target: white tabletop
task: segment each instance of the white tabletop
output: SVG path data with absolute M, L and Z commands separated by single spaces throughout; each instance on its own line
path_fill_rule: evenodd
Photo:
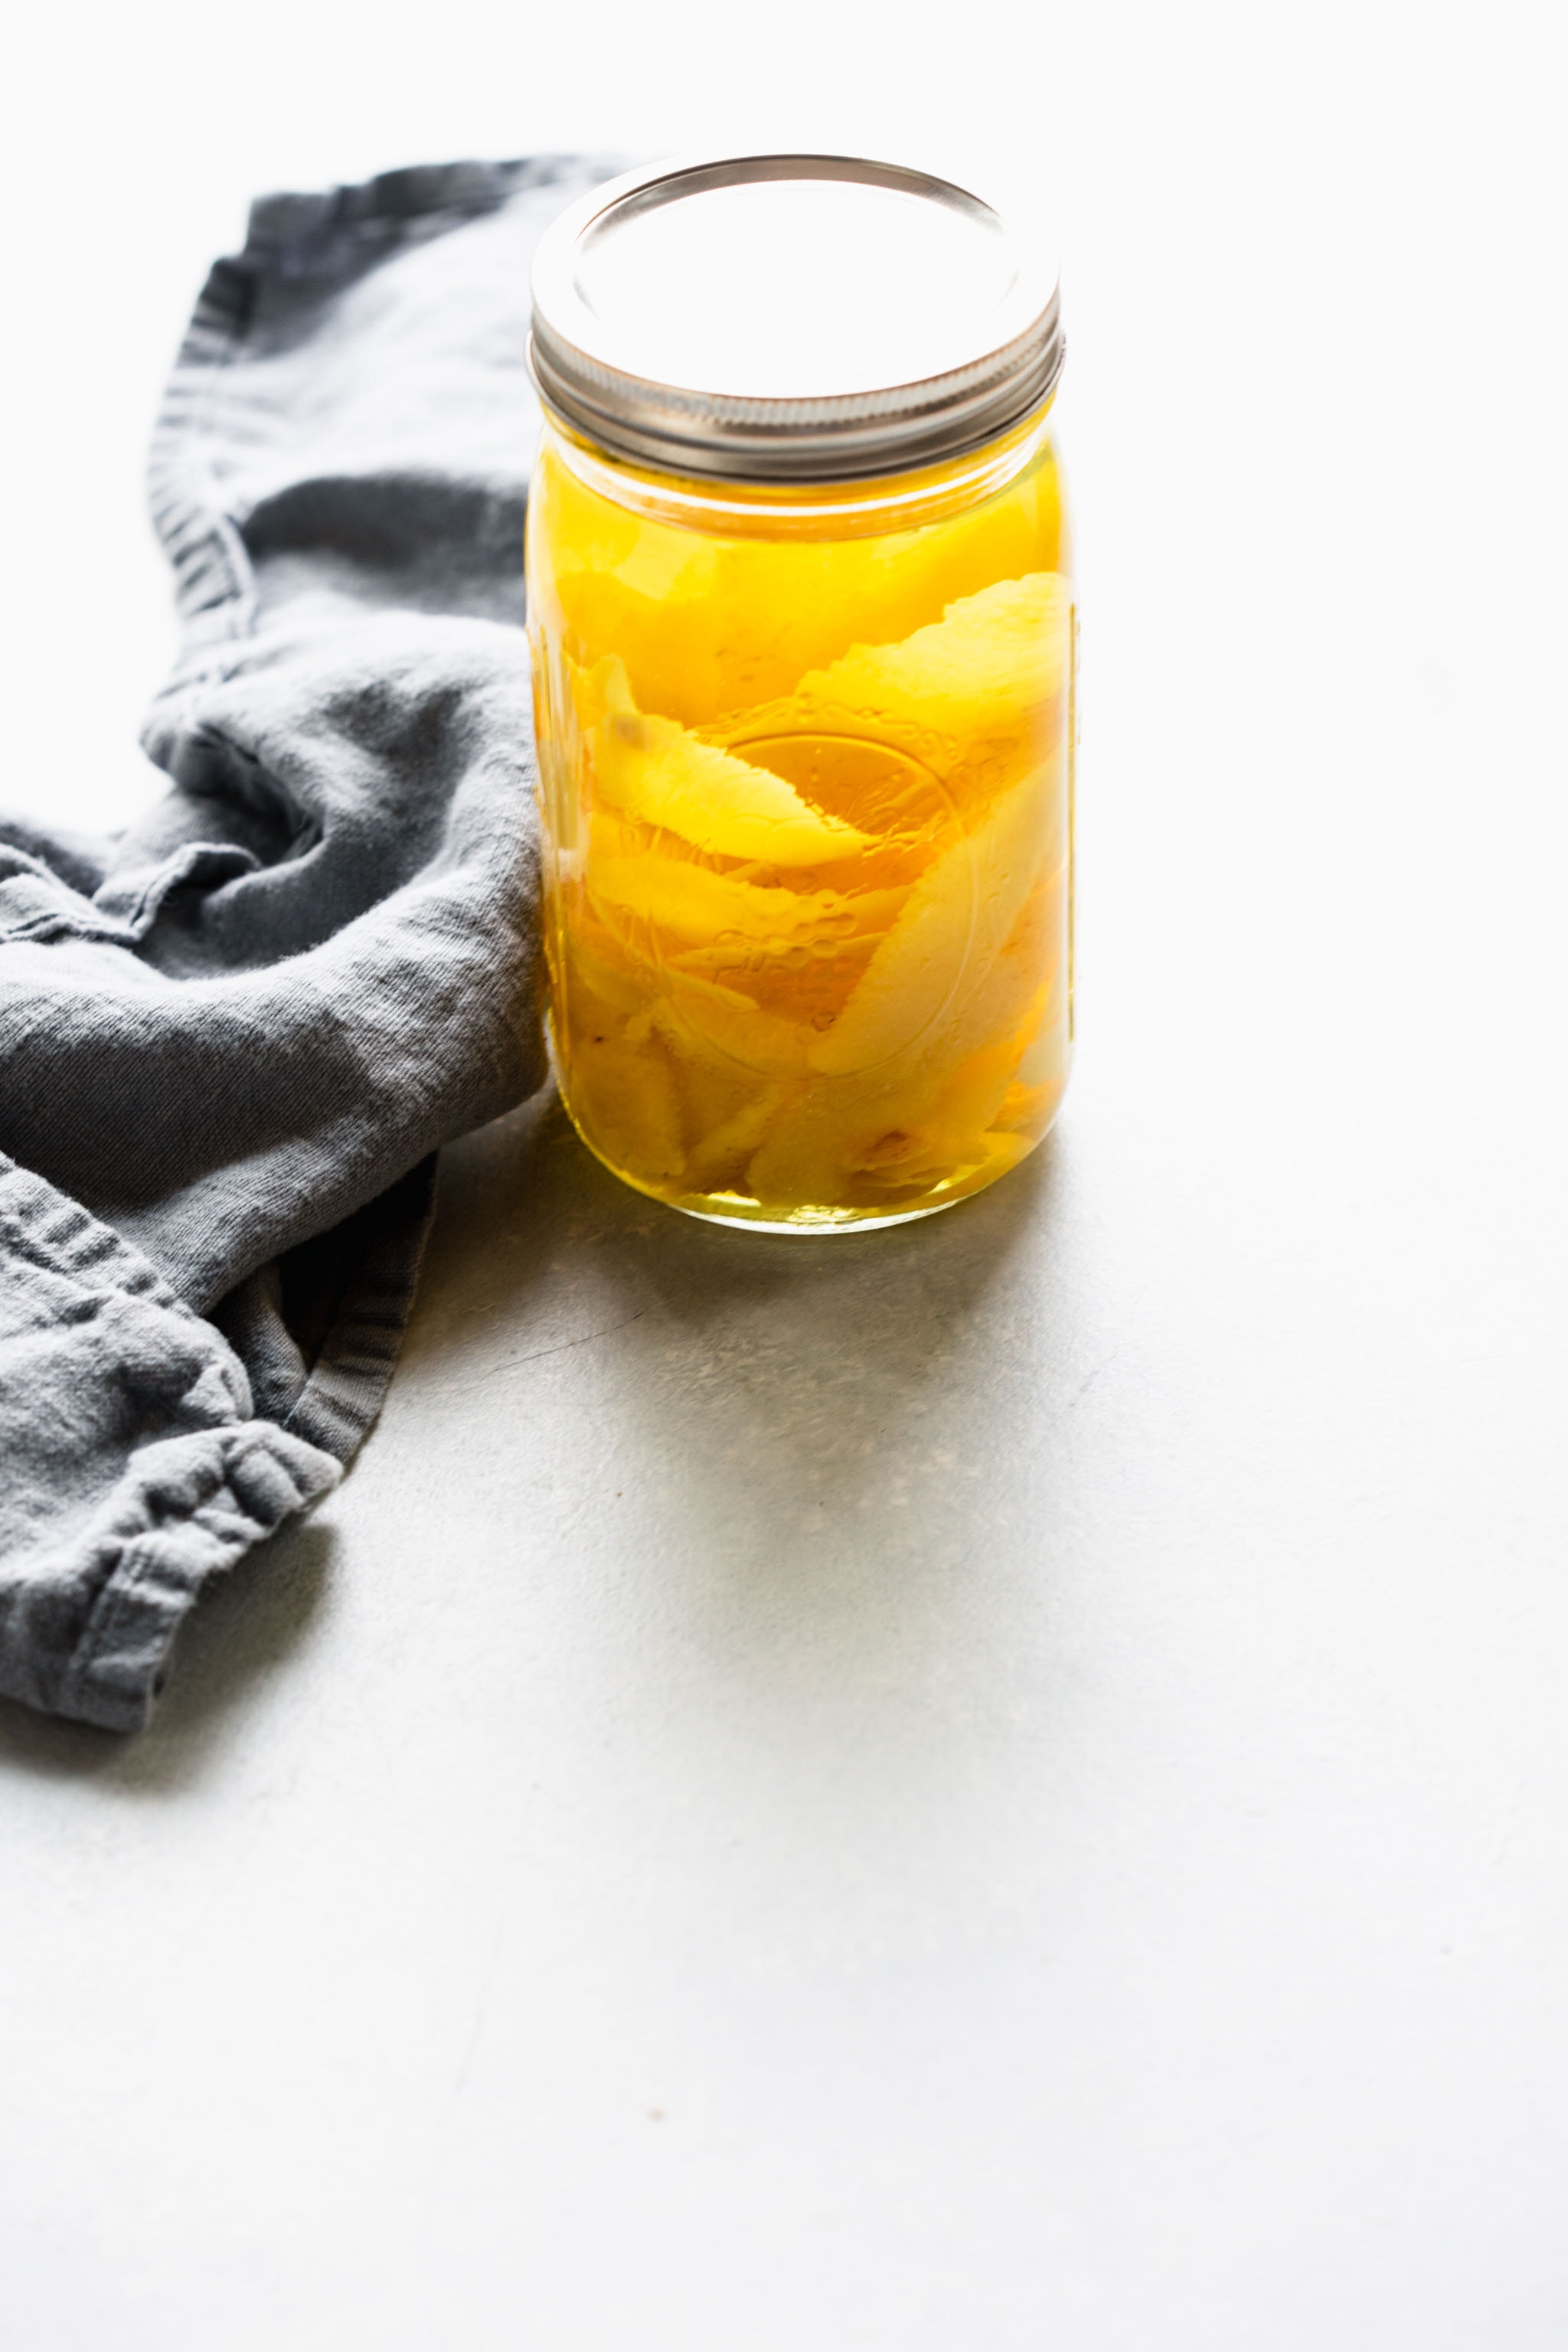
M 1079 7 L 1048 35 L 923 7 L 803 6 L 739 58 L 719 7 L 599 8 L 596 35 L 458 0 L 363 57 L 363 12 L 283 0 L 265 35 L 195 5 L 33 18 L 2 164 L 10 310 L 6 798 L 112 824 L 157 784 L 131 746 L 169 639 L 159 566 L 140 521 L 140 442 L 202 261 L 237 236 L 244 192 L 451 153 L 808 138 L 927 158 L 960 120 L 1026 172 L 1043 140 L 1058 185 L 1084 600 L 1079 1074 L 1050 1145 L 985 1197 L 904 1232 L 800 1242 L 702 1228 L 618 1188 L 540 1103 L 454 1149 L 420 1306 L 382 1427 L 338 1496 L 201 1606 L 154 1729 L 130 1746 L 0 1712 L 0 2243 L 6 2344 L 45 2352 L 1555 2352 L 1568 2336 L 1568 1933 L 1563 1037 L 1564 493 L 1558 139 L 1531 9 L 1411 17 L 1386 0 L 1322 13 Z

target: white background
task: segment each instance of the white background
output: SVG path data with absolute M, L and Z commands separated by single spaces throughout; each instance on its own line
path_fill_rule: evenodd
M 986 1199 L 907 1234 L 805 1247 L 700 1233 L 601 1180 L 547 1115 L 526 1114 L 451 1155 L 442 1231 L 386 1423 L 340 1497 L 202 1610 L 160 1724 L 129 1750 L 9 1713 L 0 1723 L 0 2237 L 7 2346 L 359 2352 L 1543 2352 L 1568 2342 L 1568 1769 L 1563 1045 L 1564 498 L 1562 66 L 1545 6 L 633 6 L 173 5 L 31 12 L 8 36 L 0 161 L 6 335 L 3 797 L 71 822 L 115 824 L 155 786 L 133 737 L 173 643 L 140 474 L 163 374 L 208 258 L 238 244 L 248 195 L 457 155 L 787 142 L 929 159 L 1049 208 L 1062 256 L 1085 620 L 1079 1075 L 1050 1150 Z

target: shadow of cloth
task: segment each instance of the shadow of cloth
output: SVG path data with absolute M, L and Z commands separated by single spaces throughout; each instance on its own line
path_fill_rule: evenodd
M 259 204 L 242 255 L 215 267 L 180 356 L 153 449 L 153 510 L 175 577 L 184 652 L 143 736 L 173 790 L 146 818 L 110 842 L 59 836 L 37 818 L 0 821 L 0 1694 L 121 1732 L 146 1722 L 180 1622 L 204 1582 L 331 1489 L 380 1410 L 430 1223 L 436 1149 L 531 1094 L 544 1073 L 535 988 L 538 867 L 521 534 L 533 436 L 521 288 L 540 230 L 608 164 L 549 160 L 398 172 L 360 188 Z

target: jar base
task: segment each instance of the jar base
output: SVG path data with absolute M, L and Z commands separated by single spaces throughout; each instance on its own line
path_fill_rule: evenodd
M 618 1162 L 596 1142 L 579 1118 L 565 1083 L 552 1012 L 545 1020 L 546 1045 L 558 1097 L 575 1135 L 596 1161 L 628 1189 L 700 1223 L 782 1235 L 815 1237 L 881 1230 L 931 1217 L 990 1188 L 1037 1150 L 1055 1124 L 1067 1088 L 1068 1068 L 1063 1066 L 1028 1126 L 986 1132 L 982 1155 L 962 1162 L 945 1178 L 898 1203 L 773 1204 L 735 1190 L 704 1191 L 682 1187 L 677 1180 L 638 1175 Z
M 904 1224 L 943 1213 L 971 1194 L 955 1193 L 950 1198 L 892 1212 L 805 1210 L 792 1213 L 769 1213 L 759 1205 L 754 1213 L 725 1213 L 715 1208 L 694 1206 L 678 1199 L 664 1203 L 699 1222 L 758 1232 L 795 1236 L 821 1237 L 863 1233 Z
M 576 1135 L 596 1160 L 628 1189 L 701 1223 L 787 1236 L 816 1238 L 881 1230 L 933 1216 L 990 1188 L 1036 1150 L 1054 1122 L 1056 1112 L 1036 1136 L 1015 1139 L 1024 1146 L 992 1162 L 971 1166 L 938 1192 L 899 1207 L 806 1205 L 794 1209 L 773 1207 L 737 1193 L 688 1193 L 643 1180 L 616 1166 L 583 1130 L 563 1089 L 561 1098 Z

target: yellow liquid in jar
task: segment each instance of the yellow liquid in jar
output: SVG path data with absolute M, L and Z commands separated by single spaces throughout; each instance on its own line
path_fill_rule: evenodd
M 700 1215 L 795 1230 L 866 1225 L 930 1213 L 982 1188 L 1031 1150 L 1056 1116 L 1070 1058 L 1070 791 L 1073 620 L 1059 472 L 1043 417 L 975 457 L 900 483 L 769 488 L 676 482 L 608 463 L 548 427 L 529 508 L 529 569 L 553 1050 L 562 1092 L 579 1132 L 607 1166 L 641 1191 Z

